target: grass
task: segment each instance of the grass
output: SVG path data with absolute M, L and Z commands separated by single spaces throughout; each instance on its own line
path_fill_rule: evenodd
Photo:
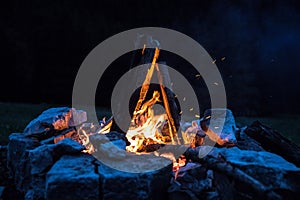
M 22 132 L 28 123 L 35 118 L 45 110 L 52 107 L 57 107 L 63 105 L 37 104 L 32 104 L 10 103 L 0 103 L 0 145 L 4 145 L 8 143 L 8 137 L 10 133 L 17 132 Z M 267 125 L 279 131 L 283 135 L 295 143 L 300 145 L 300 116 L 296 116 L 284 115 L 286 116 L 264 117 L 236 117 L 236 122 L 239 127 L 247 125 L 251 125 L 252 121 L 258 120 Z M 110 109 L 97 107 L 96 111 L 99 118 L 100 119 L 105 116 L 110 118 L 111 114 Z

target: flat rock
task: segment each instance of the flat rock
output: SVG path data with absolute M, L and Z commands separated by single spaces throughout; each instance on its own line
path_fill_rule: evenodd
M 216 133 L 223 139 L 228 139 L 228 141 L 232 143 L 236 143 L 237 141 L 235 135 L 235 133 L 237 129 L 235 121 L 235 119 L 231 110 L 227 109 L 220 108 L 216 108 L 214 109 L 209 109 L 205 110 L 204 115 L 204 117 L 211 116 L 209 127 L 211 129 Z M 200 127 L 200 120 L 198 120 L 198 123 Z M 223 127 L 222 129 L 222 122 L 224 122 Z
M 69 138 L 66 138 L 58 142 L 55 146 L 55 153 L 56 155 L 73 154 L 78 153 L 84 150 L 85 148 L 85 147 L 76 141 L 73 140 Z
M 85 149 L 81 144 L 68 138 L 67 138 L 60 141 L 56 144 L 51 144 L 40 146 L 32 150 L 27 151 L 29 154 L 28 159 L 31 177 L 30 182 L 30 190 L 25 194 L 25 199 L 31 200 L 37 199 L 41 199 L 45 196 L 46 174 L 60 157 L 67 154 L 80 154 L 81 151 Z
M 102 193 L 101 195 L 102 199 L 167 199 L 167 189 L 169 186 L 172 173 L 172 166 L 170 163 L 169 165 L 159 169 L 151 170 L 139 173 L 131 173 L 126 171 L 122 171 L 100 163 L 98 170 L 101 178 L 101 189 Z M 124 164 L 128 167 L 136 168 L 139 164 L 133 157 Z M 163 160 L 159 157 L 157 159 L 151 158 L 157 162 Z M 153 166 L 153 163 L 149 162 L 149 164 Z M 139 157 L 138 154 L 134 156 Z M 143 161 L 144 165 L 146 160 Z
M 83 150 L 86 148 L 80 144 L 79 143 L 68 138 L 67 138 L 60 141 L 56 144 L 53 144 L 43 145 L 31 150 L 28 150 L 29 156 L 28 156 L 30 164 L 31 172 L 32 175 L 37 175 L 43 173 L 51 168 L 48 167 L 51 167 L 55 162 L 57 160 L 63 155 L 68 154 L 78 154 Z
M 7 159 L 9 172 L 13 179 L 17 189 L 20 191 L 24 192 L 28 190 L 29 189 L 30 181 L 31 178 L 30 167 L 28 160 L 28 150 L 30 150 L 34 149 L 40 145 L 40 144 L 37 140 L 25 137 L 25 135 L 21 133 L 12 133 L 9 137 L 8 150 Z
M 81 124 L 87 120 L 87 116 L 86 112 L 72 108 L 64 107 L 60 107 L 56 108 L 51 108 L 45 111 L 35 119 L 30 122 L 26 127 L 23 132 L 27 135 L 38 133 L 41 133 L 47 130 L 51 127 L 53 128 L 53 124 L 59 121 L 61 125 L 61 129 L 67 128 L 73 126 L 77 126 Z M 70 111 L 71 113 L 71 117 L 68 121 L 66 117 L 66 116 Z
M 71 111 L 72 111 L 72 115 L 69 122 L 69 126 L 71 127 L 78 126 L 87 121 L 87 113 L 85 111 L 81 110 L 77 110 L 74 108 L 72 108 Z
M 9 139 L 8 150 L 8 155 L 7 159 L 8 163 L 8 167 L 17 189 L 25 194 L 25 199 L 40 199 L 44 197 L 45 189 L 45 175 L 51 168 L 54 164 L 62 155 L 69 154 L 79 154 L 85 148 L 77 142 L 70 139 L 65 139 L 61 141 L 56 144 L 52 144 L 42 145 L 34 138 L 27 138 L 24 134 L 20 133 L 15 133 L 10 135 Z
M 93 163 L 95 159 L 91 155 L 85 154 L 78 155 L 65 155 L 60 158 L 53 166 L 46 176 L 46 200 L 71 200 L 75 199 L 88 200 L 95 200 L 99 199 L 99 175 L 95 172 L 96 168 Z
M 241 150 L 236 147 L 227 149 L 225 148 L 214 148 L 210 155 L 216 155 L 216 152 L 220 154 L 225 157 L 226 161 L 237 167 L 249 175 L 253 177 L 259 181 L 266 186 L 270 187 L 270 189 L 281 191 L 286 191 L 286 193 L 282 194 L 283 196 L 297 193 L 298 195 L 300 192 L 300 187 L 299 183 L 300 175 L 300 169 L 293 164 L 287 161 L 280 156 L 269 152 L 264 151 L 260 152 L 248 150 Z
M 90 141 L 93 145 L 96 148 L 94 149 L 102 148 L 103 145 L 109 145 L 105 143 L 112 143 L 110 144 L 120 149 L 124 150 L 126 149 L 126 145 L 127 145 L 131 144 L 129 142 L 123 133 L 114 132 L 110 132 L 106 134 L 98 134 L 90 135 L 89 137 Z

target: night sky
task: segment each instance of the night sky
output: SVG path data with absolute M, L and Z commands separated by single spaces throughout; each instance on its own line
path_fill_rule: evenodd
M 300 100 L 299 84 L 300 42 L 300 2 L 289 0 L 252 0 L 224 0 L 200 1 L 192 0 L 180 1 L 174 0 L 144 1 L 107 0 L 101 1 L 91 0 L 87 1 L 77 0 L 30 0 L 26 1 L 16 0 L 1 2 L 0 34 L 1 72 L 1 102 L 15 102 L 71 104 L 72 89 L 76 74 L 83 60 L 94 47 L 109 37 L 120 32 L 133 28 L 151 26 L 170 28 L 182 32 L 199 42 L 216 62 L 224 81 L 228 98 L 228 107 L 238 115 L 256 115 L 300 114 L 300 108 L 297 104 Z M 131 53 L 116 60 L 109 68 L 99 84 L 96 101 L 97 106 L 110 106 L 109 93 L 114 83 L 130 66 Z M 186 74 L 201 99 L 209 99 L 204 83 L 193 79 L 193 75 Z M 176 56 L 166 53 L 162 59 L 179 69 L 188 64 Z M 209 107 L 209 101 L 204 100 L 200 103 L 203 108 Z

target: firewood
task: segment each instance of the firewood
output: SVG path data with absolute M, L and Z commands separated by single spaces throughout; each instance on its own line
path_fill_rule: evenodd
M 246 134 L 261 144 L 262 147 L 267 151 L 277 154 L 281 156 L 288 161 L 294 163 L 296 166 L 300 167 L 300 147 L 293 143 L 289 140 L 280 134 L 280 133 L 265 125 L 264 125 L 258 121 L 254 121 L 251 126 L 247 127 L 245 131 Z
M 210 169 L 215 170 L 224 174 L 238 181 L 243 183 L 256 192 L 258 196 L 259 197 L 263 199 L 281 199 L 281 196 L 276 193 L 273 191 L 269 190 L 269 188 L 264 185 L 260 182 L 254 178 L 245 173 L 241 170 L 233 166 L 225 161 L 215 158 L 211 156 L 206 156 L 203 161 L 207 166 Z
M 230 163 L 226 162 L 225 158 L 216 158 L 212 156 L 209 155 L 203 158 L 202 159 L 198 157 L 198 153 L 195 149 L 189 148 L 185 153 L 186 158 L 192 160 L 193 162 L 197 162 L 202 164 L 208 168 L 221 173 L 238 181 L 241 182 L 247 186 L 255 191 L 257 196 L 261 198 L 268 199 L 281 199 L 281 196 L 274 192 L 257 180 L 236 167 L 232 166 Z

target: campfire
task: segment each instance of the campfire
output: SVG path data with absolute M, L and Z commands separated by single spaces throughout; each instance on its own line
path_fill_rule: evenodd
M 152 62 L 140 91 L 140 95 L 134 111 L 130 127 L 126 134 L 127 138 L 131 144 L 130 146 L 126 148 L 129 151 L 134 152 L 138 152 L 145 151 L 144 147 L 149 145 L 156 144 L 167 144 L 169 143 L 176 144 L 175 139 L 176 138 L 179 144 L 177 133 L 177 129 L 170 111 L 170 107 L 168 101 L 171 99 L 168 99 L 163 83 L 162 76 L 160 73 L 159 67 L 156 61 L 159 55 L 159 50 L 160 49 L 156 48 Z M 154 69 L 156 69 L 160 83 L 160 91 L 154 91 L 151 99 L 145 102 L 144 102 L 150 85 L 150 81 L 153 75 Z M 165 114 L 157 115 L 154 113 L 153 106 L 158 102 L 162 102 L 166 112 Z
M 186 148 L 190 147 L 194 148 L 203 145 L 205 136 L 216 143 L 221 146 L 233 146 L 234 142 L 229 142 L 228 138 L 223 139 L 209 127 L 210 114 L 209 114 L 197 121 L 190 123 L 185 123 L 189 127 L 182 128 L 179 133 L 179 123 L 182 112 L 178 109 L 179 106 L 174 108 L 177 110 L 171 110 L 170 103 L 176 104 L 176 95 L 166 91 L 172 89 L 164 87 L 163 78 L 166 74 L 162 75 L 159 65 L 157 61 L 160 51 L 157 46 L 154 51 L 150 66 L 147 72 L 146 76 L 140 89 L 138 98 L 132 114 L 131 122 L 126 133 L 123 134 L 126 136 L 126 151 L 141 154 L 146 154 L 152 152 L 156 155 L 165 157 L 169 159 L 173 162 L 173 170 L 176 174 L 181 167 L 186 165 L 187 161 L 183 155 L 177 158 L 171 151 L 160 154 L 155 152 L 167 145 L 172 146 L 183 146 Z M 57 136 L 52 137 L 45 141 L 49 142 L 53 139 L 55 144 L 66 138 L 70 138 L 85 146 L 84 152 L 91 154 L 95 153 L 95 148 L 91 141 L 90 137 L 97 135 L 104 135 L 112 131 L 112 126 L 114 122 L 113 116 L 108 120 L 102 119 L 99 124 L 83 123 L 75 128 L 68 129 L 71 120 L 78 115 L 75 109 L 72 109 L 63 115 L 61 119 L 57 119 L 50 125 L 57 131 L 65 130 Z M 151 90 L 152 94 L 149 94 L 151 85 L 151 78 L 156 74 L 159 81 L 159 88 L 156 90 Z M 156 113 L 154 107 L 158 103 L 164 107 L 164 113 Z M 141 53 L 144 55 L 146 51 L 146 44 Z M 147 95 L 152 97 L 147 99 Z
M 261 142 L 266 148 L 278 153 L 285 151 L 285 147 L 289 146 L 286 159 L 299 165 L 299 147 L 295 146 L 274 131 L 257 122 L 250 127 L 242 129 L 238 129 L 235 124 L 235 120 L 231 111 L 223 108 L 207 109 L 201 117 L 187 121 L 181 120 L 182 114 L 176 95 L 172 93 L 172 88 L 165 87 L 164 78 L 168 76 L 157 61 L 160 53 L 159 47 L 148 49 L 145 44 L 140 54 L 145 56 L 150 64 L 140 89 L 136 91 L 137 95 L 133 94 L 130 103 L 132 107 L 130 111 L 131 120 L 127 130 L 123 132 L 116 129 L 115 115 L 108 119 L 103 118 L 98 124 L 87 122 L 87 112 L 66 107 L 48 109 L 28 124 L 23 133 L 15 133 L 10 136 L 10 142 L 8 146 L 8 167 L 16 185 L 17 190 L 23 192 L 26 199 L 65 199 L 65 193 L 70 191 L 69 199 L 162 199 L 166 198 L 175 199 L 182 197 L 189 199 L 233 199 L 228 193 L 234 193 L 238 199 L 253 197 L 263 199 L 281 199 L 277 197 L 293 197 L 300 188 L 294 184 L 294 175 L 299 176 L 300 169 L 277 155 L 266 152 L 254 138 Z M 156 75 L 160 83 L 154 86 L 150 80 Z M 276 149 L 273 144 L 281 145 L 277 142 L 283 143 L 284 148 Z M 156 110 L 157 103 L 164 108 L 160 110 Z M 224 125 L 222 129 L 219 125 L 223 119 Z M 270 179 L 263 175 L 268 174 Z M 287 178 L 278 179 L 278 176 Z M 250 187 L 251 193 L 247 194 Z M 147 52 L 153 52 L 146 56 Z M 253 166 L 258 170 L 253 170 Z

